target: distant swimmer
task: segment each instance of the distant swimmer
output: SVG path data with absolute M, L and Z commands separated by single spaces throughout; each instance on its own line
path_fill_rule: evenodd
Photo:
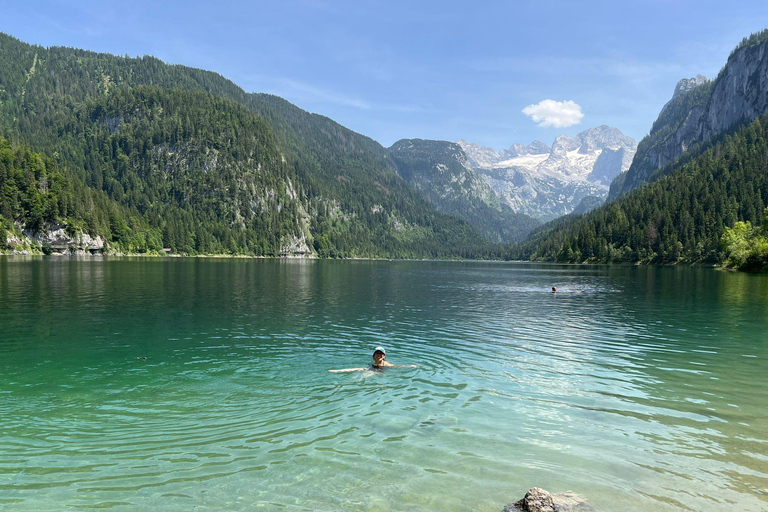
M 353 368 L 329 370 L 329 372 L 337 373 L 344 372 L 369 371 L 382 371 L 386 368 L 391 367 L 410 367 L 414 368 L 419 366 L 417 365 L 396 365 L 386 361 L 386 350 L 380 346 L 374 349 L 372 364 L 368 367 Z
M 557 288 L 554 286 L 553 286 L 551 291 L 552 293 L 556 293 L 557 292 Z

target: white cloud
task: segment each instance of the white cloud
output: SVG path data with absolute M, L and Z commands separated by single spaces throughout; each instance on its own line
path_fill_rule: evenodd
M 547 99 L 535 104 L 529 105 L 521 111 L 528 116 L 541 127 L 548 127 L 563 128 L 572 126 L 580 123 L 584 115 L 581 109 L 580 105 L 570 100 L 561 102 Z

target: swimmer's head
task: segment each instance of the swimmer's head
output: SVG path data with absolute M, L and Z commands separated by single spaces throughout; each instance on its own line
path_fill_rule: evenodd
M 373 358 L 374 362 L 374 366 L 379 366 L 384 360 L 386 356 L 385 350 L 383 347 L 379 346 L 374 349 Z

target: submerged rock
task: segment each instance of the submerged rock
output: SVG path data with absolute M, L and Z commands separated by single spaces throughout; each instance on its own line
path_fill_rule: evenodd
M 585 497 L 571 491 L 567 491 L 562 493 L 551 494 L 546 490 L 539 488 L 531 488 L 526 494 L 524 498 L 514 503 L 511 503 L 505 506 L 502 512 L 515 512 L 519 511 L 530 512 L 595 512 L 592 506 L 587 503 Z

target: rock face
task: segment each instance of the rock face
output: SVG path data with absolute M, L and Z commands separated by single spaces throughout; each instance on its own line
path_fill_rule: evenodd
M 535 141 L 529 145 L 513 144 L 510 148 L 497 153 L 492 149 L 461 140 L 457 142 L 466 152 L 469 162 L 492 189 L 515 211 L 546 221 L 570 213 L 586 196 L 593 196 L 603 199 L 607 194 L 609 185 L 616 176 L 628 169 L 637 148 L 636 142 L 623 134 L 620 130 L 603 125 L 583 131 L 572 138 L 562 135 L 556 138 L 551 147 L 539 141 Z
M 100 236 L 93 237 L 87 233 L 79 232 L 72 234 L 68 233 L 64 225 L 50 224 L 40 231 L 36 231 L 17 226 L 22 232 L 22 236 L 18 237 L 10 233 L 6 242 L 9 246 L 14 247 L 19 254 L 27 254 L 31 251 L 39 251 L 42 246 L 44 252 L 56 254 L 78 254 L 82 255 L 93 254 L 101 254 L 106 246 L 105 240 Z M 33 249 L 36 245 L 38 249 Z
M 533 488 L 528 491 L 523 499 L 505 506 L 502 512 L 516 512 L 520 511 L 529 512 L 594 512 L 594 509 L 589 505 L 584 497 L 571 491 L 567 491 L 562 493 L 552 494 L 543 489 L 537 488 Z
M 677 84 L 673 93 L 672 99 L 664 105 L 661 112 L 663 112 L 672 105 L 674 101 L 682 95 L 699 86 L 705 84 L 709 81 L 707 77 L 699 73 L 696 77 L 681 79 Z
M 768 113 L 768 30 L 744 41 L 730 56 L 724 68 L 713 81 L 708 81 L 701 74 L 694 78 L 681 80 L 677 85 L 672 99 L 663 107 L 649 134 L 640 142 L 635 159 L 626 174 L 619 177 L 611 187 L 609 200 L 622 195 L 630 190 L 664 175 L 669 169 L 663 169 L 695 145 L 705 143 L 717 135 L 728 131 Z
M 299 237 L 291 233 L 283 238 L 280 248 L 280 256 L 287 257 L 311 257 L 313 253 L 308 244 L 305 235 L 303 234 Z

